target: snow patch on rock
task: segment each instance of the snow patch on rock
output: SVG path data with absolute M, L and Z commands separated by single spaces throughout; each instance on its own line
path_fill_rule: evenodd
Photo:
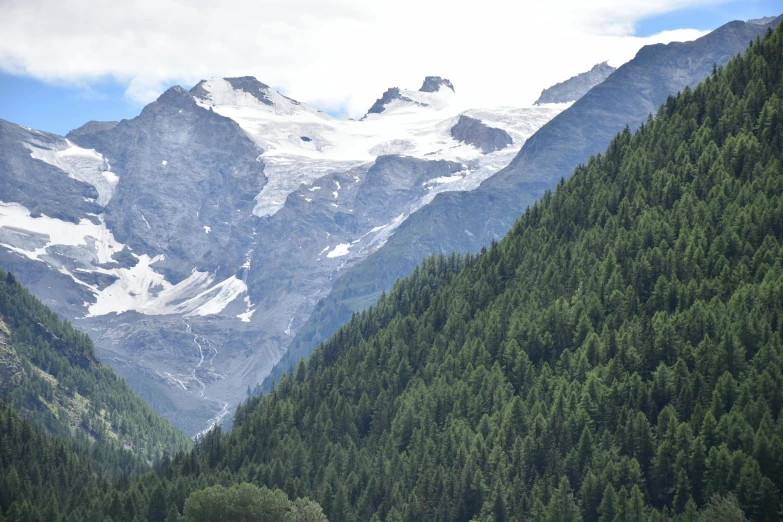
M 168 282 L 163 275 L 157 272 L 153 265 L 163 260 L 163 256 L 150 257 L 146 254 L 137 257 L 138 261 L 134 267 L 98 271 L 118 277 L 116 281 L 96 294 L 96 302 L 89 307 L 87 317 L 92 317 L 129 311 L 135 311 L 147 315 L 164 315 L 181 314 L 185 316 L 202 316 L 220 313 L 230 303 L 248 290 L 246 284 L 234 275 L 214 285 L 214 275 L 194 269 L 187 278 L 175 285 Z
M 345 243 L 335 246 L 327 255 L 328 258 L 333 258 L 345 256 L 349 254 L 351 245 L 350 243 Z
M 125 246 L 117 241 L 104 222 L 102 216 L 97 216 L 98 224 L 84 217 L 77 224 L 44 215 L 33 217 L 27 208 L 17 203 L 0 203 L 0 245 L 31 259 L 41 261 L 56 266 L 61 264 L 53 255 L 50 248 L 58 246 L 76 246 L 87 247 L 93 260 L 99 264 L 114 262 L 112 256 L 122 250 Z
M 110 165 L 102 155 L 93 149 L 86 149 L 77 146 L 66 139 L 54 144 L 44 144 L 39 142 L 22 144 L 30 151 L 31 157 L 44 162 L 66 172 L 70 178 L 92 185 L 98 193 L 97 203 L 102 206 L 106 206 L 111 199 L 119 181 L 119 177 L 110 170 Z

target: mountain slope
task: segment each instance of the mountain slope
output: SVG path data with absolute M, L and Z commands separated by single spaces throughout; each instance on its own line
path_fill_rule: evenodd
M 782 506 L 779 487 L 783 482 L 783 321 L 783 132 L 783 27 L 693 89 L 670 98 L 634 136 L 627 128 L 608 147 L 526 212 L 509 233 L 437 288 L 417 284 L 418 275 L 398 283 L 396 291 L 376 308 L 356 315 L 269 395 L 252 399 L 237 412 L 234 430 L 227 435 L 212 434 L 202 447 L 200 462 L 216 473 L 252 474 L 258 481 L 314 496 L 334 520 L 697 520 L 736 503 L 751 521 L 775 521 Z M 184 457 L 173 464 L 184 472 L 194 464 Z
M 95 452 L 97 445 L 78 440 L 47 435 L 37 426 L 25 419 L 7 403 L 0 401 L 0 493 L 0 520 L 57 522 L 68 504 L 74 520 L 89 520 L 88 515 L 92 510 L 90 503 L 102 495 L 107 485 L 121 481 L 128 482 L 128 478 L 149 470 L 149 466 L 133 459 L 129 452 L 104 447 L 102 452 Z
M 117 122 L 91 122 L 61 138 L 0 121 L 0 175 L 0 230 L 0 262 L 52 309 L 92 336 L 102 360 L 113 367 L 154 409 L 192 436 L 219 422 L 228 423 L 235 404 L 269 372 L 320 299 L 329 292 L 337 278 L 383 245 L 407 217 L 445 190 L 469 191 L 508 164 L 528 137 L 565 107 L 481 108 L 467 107 L 448 80 L 429 76 L 418 91 L 405 90 L 362 121 L 340 120 L 281 94 L 252 77 L 206 79 L 189 90 L 173 86 L 133 119 Z
M 99 453 L 95 451 L 96 445 L 79 440 L 56 438 L 46 434 L 24 419 L 5 402 L 0 402 L 0 520 L 11 522 L 47 522 L 96 520 L 100 521 L 199 522 L 207 520 L 267 520 L 281 522 L 327 522 L 319 505 L 307 499 L 297 499 L 291 503 L 284 492 L 257 487 L 248 483 L 236 484 L 226 490 L 221 483 L 205 488 L 203 483 L 180 481 L 175 489 L 164 491 L 156 474 L 146 464 L 129 457 L 131 453 L 109 449 Z M 168 472 L 169 461 L 165 458 L 156 464 L 156 473 Z M 179 511 L 184 511 L 184 519 L 179 516 Z
M 634 129 L 670 95 L 699 82 L 711 72 L 713 64 L 724 64 L 730 58 L 745 49 L 749 41 L 777 24 L 778 19 L 763 24 L 732 22 L 693 42 L 649 46 L 642 49 L 633 60 L 623 65 L 607 79 L 545 125 L 528 140 L 510 164 L 469 193 L 443 192 L 404 222 L 384 246 L 337 281 L 331 293 L 316 308 L 316 312 L 298 332 L 286 355 L 272 372 L 271 377 L 276 379 L 295 365 L 298 358 L 311 352 L 319 342 L 333 333 L 350 318 L 352 312 L 362 309 L 375 300 L 381 291 L 390 288 L 396 279 L 410 272 L 422 258 L 437 252 L 474 252 L 505 234 L 519 214 L 563 178 L 567 178 L 576 166 L 605 148 L 614 135 L 627 125 Z
M 606 61 L 596 65 L 588 71 L 581 73 L 551 87 L 544 89 L 535 103 L 536 105 L 544 103 L 562 103 L 577 101 L 591 89 L 602 82 L 617 69 L 611 66 Z
M 29 420 L 50 433 L 66 438 L 75 435 L 97 441 L 108 447 L 124 448 L 147 460 L 187 449 L 191 444 L 187 437 L 160 417 L 108 368 L 101 365 L 95 355 L 94 347 L 89 337 L 61 320 L 34 297 L 10 274 L 0 271 L 0 394 Z

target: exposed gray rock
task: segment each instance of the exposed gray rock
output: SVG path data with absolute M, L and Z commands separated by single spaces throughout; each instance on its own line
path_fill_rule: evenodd
M 535 103 L 536 105 L 546 103 L 563 103 L 575 101 L 579 99 L 586 94 L 589 90 L 603 81 L 617 69 L 611 66 L 607 62 L 603 62 L 594 66 L 587 72 L 581 73 L 555 85 L 543 90 L 539 98 Z
M 189 92 L 196 98 L 204 100 L 209 98 L 210 93 L 203 87 L 207 82 L 207 80 L 202 80 L 195 85 L 195 86 L 191 88 Z
M 37 216 L 41 214 L 76 223 L 82 217 L 89 213 L 101 213 L 101 208 L 95 201 L 98 196 L 96 189 L 90 185 L 71 178 L 64 172 L 54 166 L 31 157 L 31 149 L 23 144 L 37 145 L 41 148 L 63 149 L 67 146 L 63 138 L 52 134 L 25 128 L 4 120 L 0 119 L 0 202 L 17 202 L 29 209 L 32 215 Z
M 450 89 L 454 92 L 454 88 L 452 83 L 448 79 L 442 78 L 439 76 L 427 76 L 424 80 L 423 84 L 419 91 L 424 92 L 437 92 L 443 87 Z
M 261 102 L 268 105 L 272 105 L 274 103 L 268 98 L 267 93 L 269 86 L 259 81 L 254 77 L 246 76 L 247 77 L 230 78 L 226 78 L 226 80 L 234 89 L 241 90 L 250 94 Z
M 88 122 L 80 127 L 69 132 L 66 136 L 66 138 L 71 139 L 77 138 L 85 135 L 112 129 L 118 125 L 119 121 L 93 121 Z
M 774 23 L 774 22 L 776 18 L 775 16 L 766 16 L 768 17 L 763 17 L 761 18 L 748 20 L 747 23 L 755 25 L 768 25 Z
M 513 141 L 510 135 L 504 130 L 487 126 L 479 120 L 465 115 L 460 115 L 458 122 L 451 128 L 450 133 L 453 138 L 461 142 L 472 145 L 478 148 L 485 154 L 499 150 L 511 145 Z
M 242 264 L 253 233 L 252 224 L 246 219 L 252 212 L 255 196 L 266 183 L 262 164 L 257 158 L 261 152 L 234 121 L 198 106 L 191 95 L 180 87 L 171 87 L 155 102 L 147 106 L 137 118 L 125 120 L 110 130 L 74 138 L 75 143 L 87 148 L 93 148 L 104 154 L 122 180 L 106 210 L 106 221 L 117 239 L 137 251 L 152 255 L 163 254 L 166 259 L 159 265 L 175 283 L 187 277 L 194 267 L 212 272 L 216 270 L 219 278 L 230 277 Z M 210 233 L 205 233 L 204 226 L 210 227 Z
M 387 105 L 396 100 L 401 100 L 413 104 L 425 107 L 429 104 L 413 100 L 410 96 L 406 96 L 400 88 L 396 87 L 388 88 L 380 98 L 376 100 L 369 110 L 367 111 L 367 115 L 372 114 L 380 114 L 386 110 Z M 422 86 L 418 91 L 432 93 L 437 92 L 443 87 L 450 89 L 453 93 L 454 88 L 451 82 L 438 76 L 426 76 Z
M 255 244 L 254 198 L 266 183 L 259 149 L 233 121 L 196 104 L 192 95 L 180 87 L 173 87 L 144 109 L 137 118 L 121 122 L 114 129 L 74 138 L 79 145 L 96 149 L 106 156 L 122 180 L 105 212 L 105 220 L 117 239 L 137 252 L 164 257 L 154 266 L 173 285 L 188 277 L 194 268 L 212 274 L 217 282 L 234 276 L 248 278 L 243 267 Z M 264 366 L 279 356 L 255 345 L 263 336 L 258 327 L 240 322 L 235 316 L 244 311 L 245 303 L 229 303 L 222 313 L 208 316 L 144 315 L 134 312 L 83 319 L 76 323 L 94 335 L 99 354 L 123 376 L 141 396 L 188 434 L 195 434 L 229 402 L 233 405 L 256 372 L 266 372 Z M 135 264 L 136 259 L 124 252 L 114 257 L 118 262 Z
M 206 427 L 208 419 L 217 415 L 229 401 L 233 405 L 279 355 L 277 348 L 255 347 L 256 340 L 263 337 L 256 326 L 240 322 L 235 316 L 245 310 L 245 302 L 227 303 L 222 313 L 187 318 L 180 315 L 142 315 L 134 311 L 86 318 L 87 306 L 95 302 L 94 289 L 104 290 L 118 278 L 104 271 L 136 267 L 140 255 L 159 256 L 154 269 L 173 285 L 190 276 L 195 268 L 218 281 L 246 277 L 246 260 L 255 243 L 254 199 L 266 183 L 261 151 L 233 121 L 199 106 L 187 91 L 175 86 L 145 108 L 138 117 L 112 125 L 90 125 L 70 134 L 73 144 L 102 153 L 121 181 L 106 208 L 89 201 L 97 197 L 94 187 L 76 180 L 56 166 L 34 158 L 26 144 L 32 143 L 49 155 L 69 147 L 63 138 L 0 121 L 0 200 L 18 203 L 38 213 L 76 223 L 84 220 L 100 224 L 100 213 L 116 239 L 127 246 L 113 256 L 114 263 L 97 263 L 92 237 L 83 245 L 47 245 L 49 237 L 7 226 L 0 228 L 0 241 L 30 252 L 46 246 L 46 256 L 37 261 L 0 247 L 0 265 L 11 271 L 45 303 L 94 337 L 99 352 L 137 391 L 188 433 L 194 434 Z M 194 336 L 205 336 L 200 351 Z
M 265 105 L 273 106 L 274 102 L 269 98 L 270 87 L 251 76 L 244 77 L 224 78 L 224 80 L 230 84 L 233 89 L 243 91 L 249 94 Z M 204 87 L 208 80 L 202 80 L 189 91 L 194 97 L 203 100 L 209 99 L 209 93 Z M 286 96 L 282 96 L 298 106 L 299 102 Z
M 135 266 L 137 262 L 136 258 L 133 255 L 130 250 L 126 245 L 123 250 L 115 254 L 112 258 L 120 267 L 125 268 L 129 268 Z
M 382 97 L 376 100 L 375 102 L 368 111 L 367 114 L 378 113 L 384 112 L 388 104 L 395 100 L 401 100 L 423 106 L 427 105 L 420 102 L 417 102 L 408 97 L 403 95 L 398 87 L 392 87 L 383 93 Z

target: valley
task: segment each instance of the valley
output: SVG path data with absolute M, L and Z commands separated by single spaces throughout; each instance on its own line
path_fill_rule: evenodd
M 670 6 L 638 4 L 510 6 L 483 28 L 481 16 L 499 6 L 478 6 L 470 15 L 470 37 L 450 34 L 459 5 L 433 11 L 430 0 L 410 6 L 423 25 L 405 23 L 390 41 L 385 24 L 401 12 L 357 3 L 244 5 L 229 31 L 218 23 L 227 6 L 187 7 L 158 0 L 154 24 L 141 6 L 79 8 L 78 49 L 69 46 L 67 15 L 25 19 L 36 10 L 25 4 L 0 7 L 0 26 L 19 41 L 0 41 L 0 89 L 29 101 L 21 112 L 28 126 L 38 115 L 56 134 L 0 119 L 0 522 L 509 522 L 778 522 L 783 510 L 783 15 L 758 17 L 760 7 L 730 2 Z M 412 88 L 389 87 L 368 104 L 367 85 L 407 70 L 406 83 L 431 67 L 434 60 L 460 76 L 426 76 Z M 134 71 L 133 53 L 145 56 L 141 73 L 107 69 L 99 51 L 110 46 L 122 48 L 122 59 L 110 61 Z M 528 98 L 538 74 L 551 78 L 560 77 L 533 102 L 510 107 L 497 101 Z M 271 75 L 309 100 L 241 73 L 231 63 Z M 336 95 L 328 66 L 354 78 L 347 95 Z M 42 93 L 61 97 L 72 87 L 82 93 L 65 104 L 28 103 Z M 88 113 L 114 115 L 62 132 L 62 122 Z M 33 51 L 41 23 L 56 67 Z M 145 101 L 123 113 L 111 90 Z M 95 20 L 114 22 L 112 39 L 96 38 Z M 347 56 L 369 50 L 374 54 L 346 73 Z M 509 83 L 498 82 L 491 64 L 502 63 Z M 519 49 L 501 46 L 512 32 Z M 410 51 L 411 41 L 439 43 Z M 166 62 L 170 44 L 178 65 Z
M 337 278 L 384 245 L 407 218 L 445 191 L 471 191 L 511 161 L 529 135 L 567 107 L 568 103 L 520 108 L 469 109 L 448 81 L 429 76 L 420 91 L 399 91 L 360 121 L 340 120 L 281 95 L 252 77 L 200 81 L 190 92 L 174 86 L 134 119 L 112 124 L 89 124 L 64 138 L 3 124 L 14 132 L 3 133 L 4 150 L 13 151 L 11 169 L 4 171 L 8 184 L 37 168 L 48 183 L 69 183 L 83 187 L 79 196 L 60 190 L 49 199 L 7 196 L 0 211 L 0 260 L 49 305 L 94 337 L 99 353 L 156 409 L 192 436 L 227 415 L 270 372 L 320 299 L 328 294 Z M 504 136 L 501 147 L 487 149 L 483 142 L 489 129 Z M 480 122 L 460 134 L 462 142 L 451 136 L 461 117 Z

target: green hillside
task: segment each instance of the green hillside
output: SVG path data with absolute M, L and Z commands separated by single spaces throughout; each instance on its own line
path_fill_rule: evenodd
M 409 278 L 375 309 L 356 316 L 269 395 L 249 401 L 238 413 L 232 434 L 208 436 L 191 457 L 173 463 L 185 479 L 198 472 L 251 480 L 317 499 L 331 520 L 538 520 L 555 521 L 698 520 L 740 508 L 750 521 L 779 520 L 783 479 L 783 242 L 783 32 L 779 29 L 697 87 L 672 98 L 635 135 L 626 129 L 609 147 L 522 216 L 508 237 L 466 264 L 455 278 L 433 291 Z
M 96 357 L 92 341 L 87 336 L 60 319 L 16 281 L 13 276 L 0 270 L 0 395 L 34 424 L 55 435 L 80 437 L 127 449 L 148 460 L 187 449 L 192 445 L 189 439 L 157 414 L 108 368 L 101 365 Z
M 87 520 L 91 503 L 103 496 L 105 489 L 113 484 L 128 483 L 127 475 L 131 476 L 150 470 L 147 465 L 127 451 L 113 451 L 103 445 L 101 453 L 95 450 L 102 446 L 68 437 L 56 437 L 46 434 L 23 418 L 7 402 L 0 402 L 0 521 L 26 521 L 57 522 L 65 506 L 73 506 L 73 520 Z

